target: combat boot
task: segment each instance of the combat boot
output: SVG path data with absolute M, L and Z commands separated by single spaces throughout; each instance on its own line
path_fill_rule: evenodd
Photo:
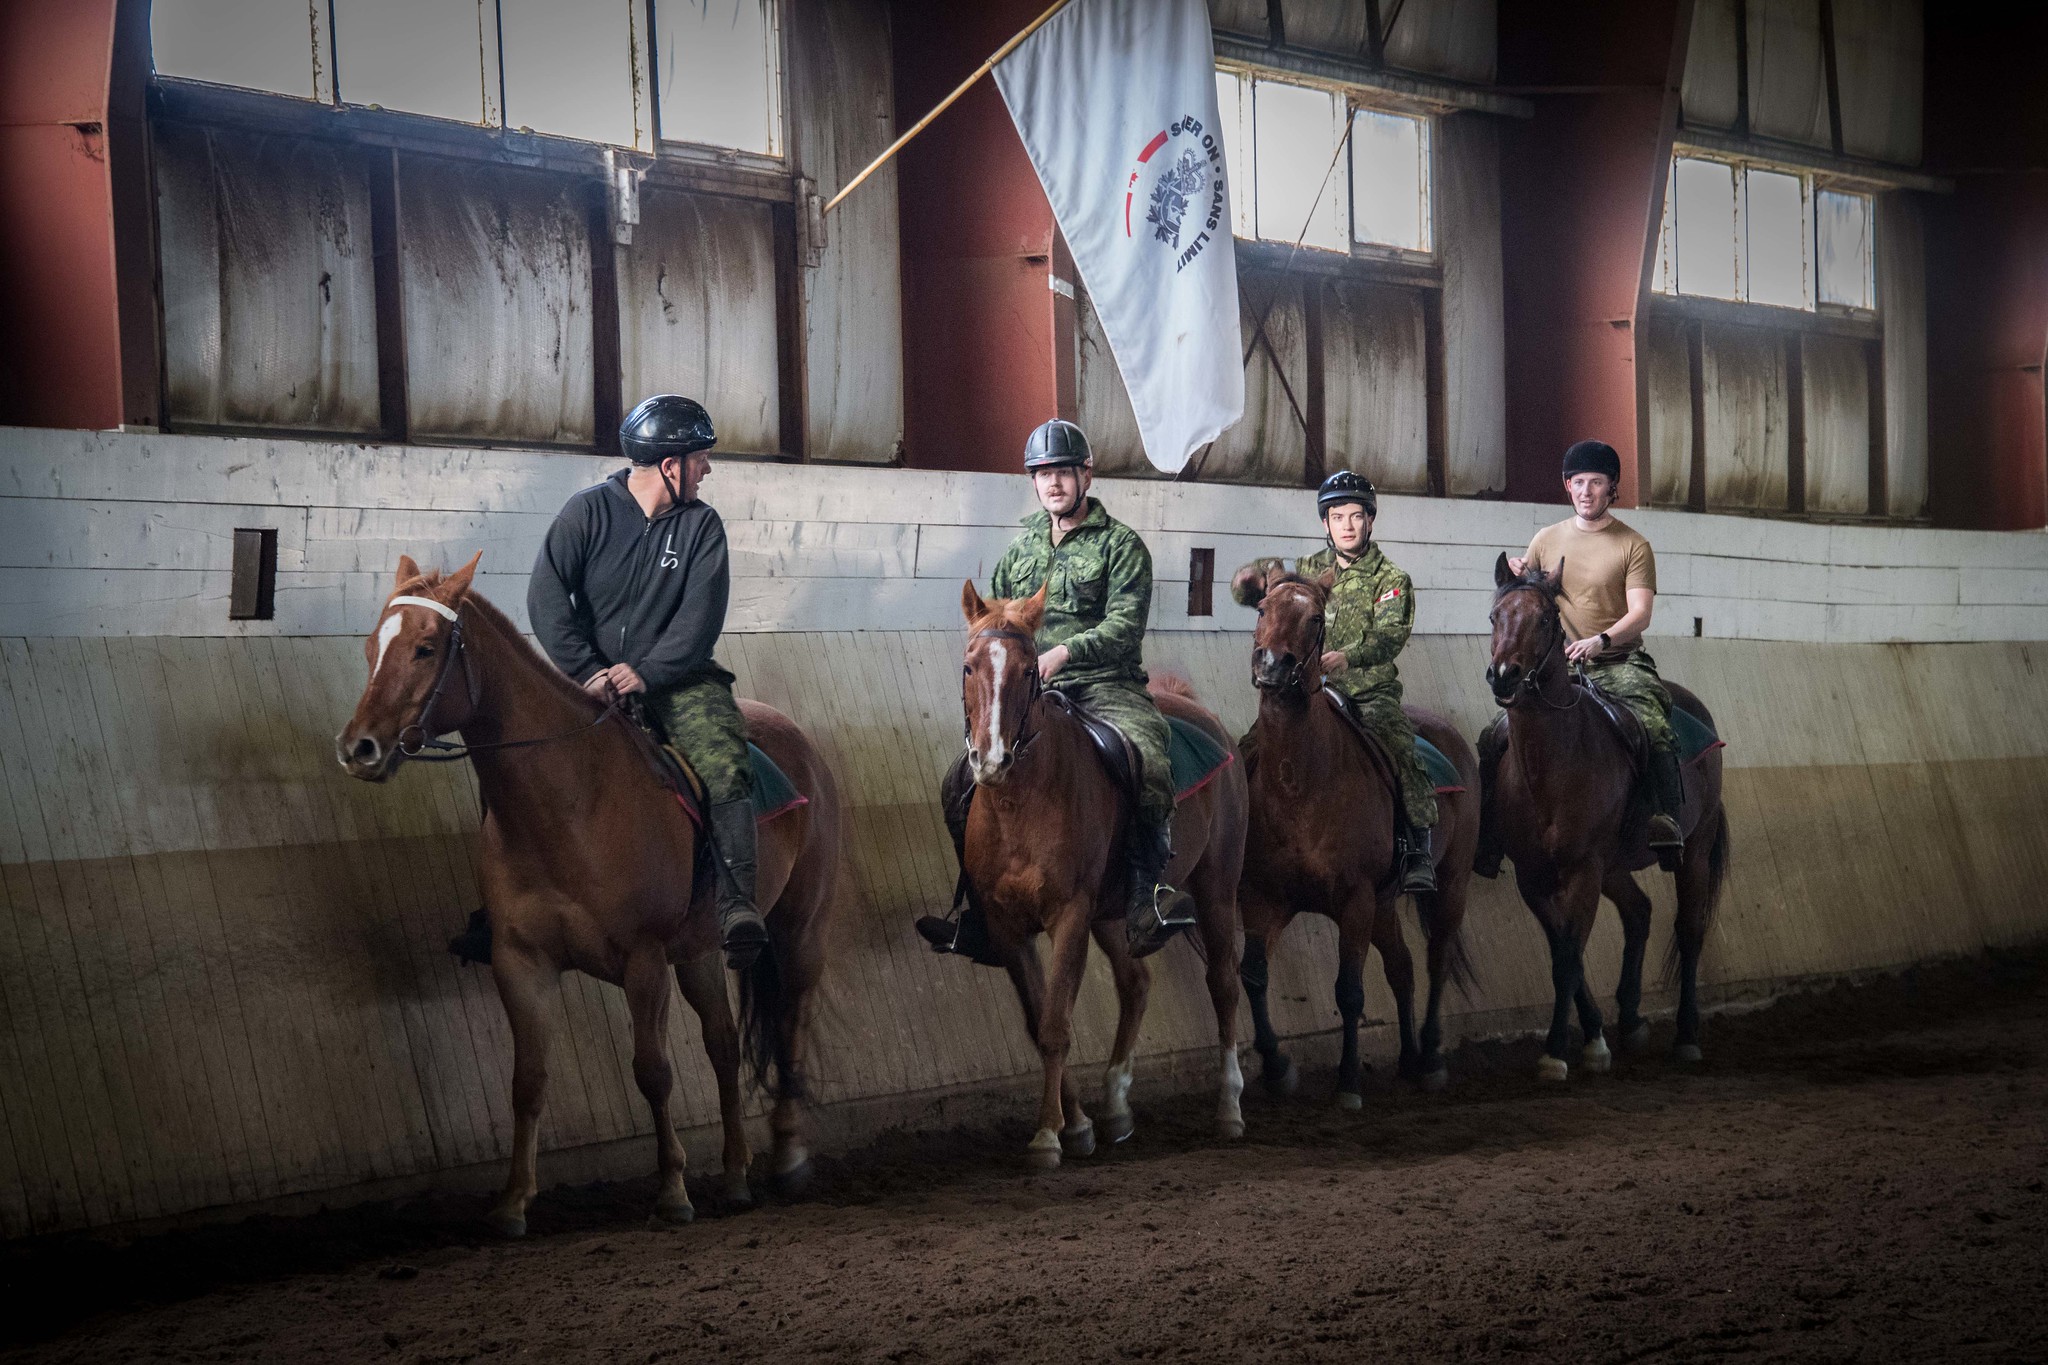
M 1161 880 L 1171 859 L 1170 820 L 1148 829 L 1137 823 L 1128 836 L 1131 882 L 1126 914 L 1129 941 L 1133 958 L 1147 957 L 1195 922 L 1192 900 Z
M 770 940 L 764 918 L 756 906 L 757 828 L 755 809 L 751 799 L 721 803 L 710 808 L 710 832 L 717 886 L 716 906 L 721 942 L 729 969 L 746 970 Z
M 1400 858 L 1400 891 L 1405 894 L 1430 894 L 1438 890 L 1435 878 L 1431 828 L 1410 823 L 1401 832 L 1397 841 Z
M 1681 822 L 1683 795 L 1682 776 L 1678 756 L 1672 749 L 1653 750 L 1650 763 L 1653 810 L 1648 820 L 1647 844 L 1656 853 L 1662 870 L 1676 872 L 1682 859 L 1684 844 Z

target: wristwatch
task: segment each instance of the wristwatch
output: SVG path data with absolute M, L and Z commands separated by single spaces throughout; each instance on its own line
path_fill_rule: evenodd
M 1612 647 L 1612 642 L 1608 632 L 1604 631 L 1597 636 L 1600 642 L 1601 648 L 1600 652 L 1603 654 L 1611 651 Z

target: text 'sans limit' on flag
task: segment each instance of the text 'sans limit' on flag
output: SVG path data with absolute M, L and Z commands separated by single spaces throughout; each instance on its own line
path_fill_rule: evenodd
M 1150 463 L 1177 473 L 1196 451 L 1242 418 L 1244 389 L 1229 183 L 1217 102 L 1212 34 L 1206 0 L 1074 0 L 995 67 L 994 75 L 1057 217 L 1127 388 Z

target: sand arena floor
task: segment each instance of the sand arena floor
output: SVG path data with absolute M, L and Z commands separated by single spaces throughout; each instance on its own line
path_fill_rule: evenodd
M 1548 1088 L 1533 1080 L 1535 1042 L 1467 1046 L 1454 1055 L 1451 1091 L 1425 1097 L 1376 1076 L 1361 1115 L 1331 1108 L 1327 1073 L 1284 1102 L 1247 1090 L 1248 1141 L 1225 1146 L 1210 1137 L 1206 1096 L 1141 1108 L 1133 1140 L 1044 1177 L 1021 1168 L 1029 1114 L 1005 1130 L 900 1136 L 826 1163 L 808 1200 L 718 1216 L 706 1185 L 695 1225 L 649 1229 L 650 1180 L 543 1194 L 525 1243 L 494 1243 L 472 1223 L 484 1201 L 462 1197 L 172 1234 L 117 1248 L 86 1240 L 1 1253 L 8 1361 L 842 1360 L 846 1361 L 1373 1360 L 2048 1360 L 2048 957 L 2028 955 L 1931 968 L 1710 1021 L 1704 1069 L 1623 1057 L 1614 1074 Z

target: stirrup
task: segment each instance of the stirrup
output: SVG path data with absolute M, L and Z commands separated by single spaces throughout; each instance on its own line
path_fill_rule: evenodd
M 1194 925 L 1196 920 L 1192 898 L 1164 883 L 1157 883 L 1148 906 L 1136 919 L 1127 919 L 1126 925 L 1132 958 L 1140 959 L 1157 952 L 1182 931 Z
M 995 952 L 984 923 L 970 910 L 954 920 L 932 915 L 919 917 L 915 922 L 916 931 L 930 946 L 934 953 L 960 955 L 979 965 L 990 966 L 1004 966 L 1004 961 Z

